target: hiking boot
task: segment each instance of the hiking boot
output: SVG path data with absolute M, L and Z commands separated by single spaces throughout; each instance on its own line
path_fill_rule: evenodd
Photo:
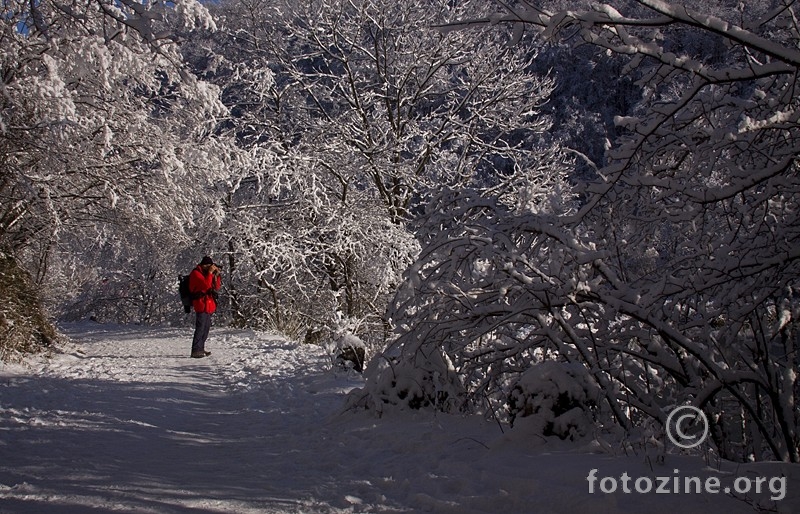
M 211 354 L 211 352 L 209 351 L 204 351 L 205 356 L 210 356 Z
M 206 352 L 200 351 L 202 352 L 193 352 L 191 355 L 192 358 L 202 358 L 206 357 L 209 353 L 210 352 Z

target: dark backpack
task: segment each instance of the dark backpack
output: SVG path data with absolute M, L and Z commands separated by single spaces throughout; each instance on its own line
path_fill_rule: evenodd
M 184 312 L 189 313 L 191 311 L 193 296 L 190 291 L 189 286 L 189 275 L 179 275 L 178 280 L 178 289 L 181 301 L 184 307 Z

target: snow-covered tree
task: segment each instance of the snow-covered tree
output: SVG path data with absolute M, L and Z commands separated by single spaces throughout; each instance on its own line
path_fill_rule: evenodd
M 474 11 L 431 2 L 339 1 L 290 2 L 265 0 L 260 2 L 225 2 L 214 8 L 220 30 L 183 48 L 199 75 L 219 85 L 230 114 L 218 129 L 229 132 L 251 159 L 249 164 L 235 168 L 224 187 L 219 247 L 228 253 L 233 274 L 231 299 L 234 315 L 242 322 L 272 325 L 294 335 L 324 327 L 333 332 L 344 316 L 367 332 L 366 339 L 382 338 L 384 305 L 419 247 L 405 223 L 413 218 L 412 204 L 444 184 L 497 183 L 496 174 L 514 176 L 546 152 L 538 139 L 546 124 L 536 113 L 553 83 L 528 71 L 533 53 L 523 48 L 508 48 L 505 36 L 487 30 L 479 41 L 459 33 L 444 35 L 429 26 L 435 20 L 443 21 L 456 14 Z M 362 323 L 367 318 L 379 324 Z
M 56 2 L 3 2 L 3 17 L 0 23 L 0 61 L 2 93 L 0 100 L 0 149 L 2 173 L 0 184 L 0 250 L 20 263 L 38 284 L 48 283 L 50 295 L 42 300 L 67 301 L 88 287 L 100 287 L 109 277 L 94 266 L 116 271 L 132 269 L 132 263 L 150 262 L 151 267 L 169 261 L 169 250 L 154 257 L 142 240 L 157 233 L 178 235 L 192 219 L 194 206 L 202 194 L 206 176 L 213 176 L 225 154 L 208 135 L 208 122 L 225 111 L 214 89 L 186 72 L 172 37 L 174 25 L 214 27 L 206 9 L 192 0 L 169 4 L 101 1 L 67 5 Z M 117 246 L 126 240 L 117 262 L 99 262 L 83 252 Z M 166 289 L 165 277 L 173 277 L 174 262 L 169 262 L 156 289 Z
M 473 401 L 488 399 L 495 408 L 505 402 L 511 387 L 528 368 L 547 358 L 583 363 L 601 387 L 604 410 L 626 429 L 664 420 L 674 406 L 688 402 L 707 411 L 716 448 L 724 458 L 800 461 L 797 305 L 800 264 L 799 182 L 800 118 L 797 95 L 800 36 L 792 3 L 739 3 L 739 9 L 708 14 L 658 0 L 638 0 L 626 15 L 607 3 L 589 9 L 549 12 L 527 1 L 505 4 L 495 15 L 450 26 L 509 23 L 517 33 L 534 28 L 545 38 L 567 38 L 631 57 L 626 70 L 640 85 L 643 95 L 633 114 L 615 120 L 624 133 L 610 150 L 607 165 L 597 170 L 597 180 L 578 183 L 574 191 L 579 201 L 574 209 L 554 209 L 541 213 L 520 213 L 485 195 L 440 201 L 450 223 L 427 244 L 394 303 L 393 317 L 402 333 L 381 366 L 373 365 L 373 384 L 378 384 L 388 361 L 416 359 L 419 352 L 443 352 Z M 365 399 L 388 398 L 367 387 Z
M 344 203 L 321 179 L 327 172 L 319 170 L 316 160 L 297 153 L 281 154 L 256 146 L 251 151 L 248 167 L 238 166 L 238 180 L 220 186 L 224 191 L 216 235 L 217 245 L 225 250 L 228 268 L 228 293 L 233 320 L 236 324 L 277 329 L 295 338 L 302 338 L 319 330 L 331 332 L 339 317 L 362 321 L 372 340 L 383 338 L 382 315 L 387 296 L 399 282 L 402 271 L 418 250 L 418 244 L 404 227 L 390 223 L 380 205 L 368 196 L 354 192 L 350 203 Z
M 282 64 L 305 95 L 310 118 L 300 143 L 306 153 L 316 155 L 329 169 L 333 179 L 342 184 L 343 194 L 354 189 L 371 187 L 395 224 L 409 219 L 409 211 L 419 197 L 444 185 L 468 185 L 499 172 L 509 173 L 527 166 L 540 149 L 536 139 L 547 125 L 537 108 L 548 98 L 553 82 L 528 71 L 535 53 L 534 48 L 509 47 L 506 36 L 490 30 L 470 34 L 459 32 L 444 34 L 430 27 L 453 17 L 479 13 L 484 6 L 478 2 L 451 2 L 367 0 L 356 1 L 318 0 L 307 2 L 287 2 L 285 33 L 289 51 L 282 55 Z
M 273 42 L 276 33 L 274 12 L 264 10 L 274 2 L 246 4 L 231 2 L 215 7 L 220 31 L 194 39 L 182 49 L 198 74 L 218 84 L 230 113 L 216 128 L 236 140 L 239 160 L 225 180 L 216 184 L 219 204 L 206 215 L 206 224 L 219 252 L 224 252 L 228 270 L 227 295 L 234 324 L 275 328 L 295 338 L 315 337 L 315 331 L 325 329 L 330 334 L 343 317 L 373 335 L 369 339 L 382 339 L 382 316 L 386 298 L 418 246 L 403 226 L 389 224 L 385 211 L 369 190 L 345 187 L 332 176 L 329 166 L 297 144 L 309 125 L 305 93 L 288 82 L 288 75 L 281 72 Z

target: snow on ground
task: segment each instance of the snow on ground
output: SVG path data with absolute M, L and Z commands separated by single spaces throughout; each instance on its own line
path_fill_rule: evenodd
M 479 418 L 426 413 L 389 413 L 379 419 L 368 413 L 340 412 L 346 392 L 361 385 L 360 376 L 335 371 L 323 348 L 298 344 L 267 334 L 213 327 L 207 348 L 214 353 L 207 359 L 189 359 L 190 329 L 107 326 L 87 323 L 63 327 L 74 340 L 52 356 L 37 356 L 22 364 L 0 364 L 0 513 L 346 513 L 353 512 L 534 513 L 628 512 L 729 514 L 753 512 L 753 491 L 741 500 L 724 494 L 637 494 L 632 481 L 623 487 L 622 473 L 630 477 L 718 476 L 729 486 L 736 477 L 787 477 L 786 498 L 772 503 L 766 482 L 762 482 L 761 504 L 782 512 L 800 512 L 800 470 L 795 466 L 775 463 L 734 467 L 707 464 L 695 457 L 668 455 L 664 464 L 644 453 L 589 450 L 587 445 L 549 445 L 515 430 L 501 432 L 497 424 Z M 616 493 L 589 492 L 588 474 L 595 468 L 597 478 L 615 477 Z

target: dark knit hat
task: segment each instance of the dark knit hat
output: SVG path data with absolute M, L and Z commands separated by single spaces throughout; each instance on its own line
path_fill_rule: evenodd
M 204 256 L 200 262 L 200 264 L 201 266 L 206 265 L 210 265 L 215 264 L 210 256 Z

